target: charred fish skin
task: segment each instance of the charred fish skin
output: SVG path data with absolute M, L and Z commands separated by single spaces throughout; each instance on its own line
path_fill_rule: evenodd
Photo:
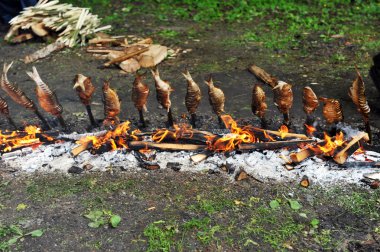
M 117 94 L 114 90 L 110 88 L 110 83 L 106 81 L 103 86 L 102 91 L 103 89 L 104 112 L 105 119 L 103 123 L 103 124 L 107 126 L 117 124 L 120 122 L 118 116 L 120 112 L 120 103 L 119 98 Z
M 205 81 L 206 85 L 208 86 L 208 90 L 209 100 L 211 106 L 215 114 L 219 117 L 224 113 L 225 97 L 224 92 L 219 88 L 215 87 L 213 81 L 211 77 L 208 81 Z
M 90 105 L 92 97 L 95 91 L 95 88 L 93 84 L 92 85 L 91 77 L 87 77 L 81 74 L 77 74 L 74 80 L 74 84 L 73 89 L 76 90 L 79 97 L 81 101 L 85 106 Z
M 251 105 L 252 113 L 262 119 L 266 116 L 265 115 L 267 108 L 266 99 L 266 95 L 260 84 L 255 84 L 252 91 L 252 103 Z
M 13 101 L 17 103 L 23 107 L 30 110 L 35 111 L 36 109 L 34 102 L 29 98 L 25 95 L 25 94 L 17 85 L 10 83 L 10 82 L 7 77 L 7 74 L 13 63 L 12 61 L 9 65 L 5 63 L 4 64 L 3 68 L 3 72 L 1 76 L 1 87 Z
M 318 98 L 314 92 L 311 87 L 307 86 L 303 88 L 303 109 L 306 114 L 309 115 L 315 111 L 319 105 L 319 103 Z
M 274 94 L 274 102 L 277 107 L 281 113 L 286 114 L 288 114 L 293 104 L 293 98 L 292 85 L 282 81 L 278 81 L 278 85 L 273 88 Z
M 182 73 L 185 78 L 187 81 L 187 92 L 185 98 L 185 103 L 187 110 L 191 116 L 192 115 L 195 114 L 200 103 L 202 95 L 201 96 L 201 91 L 198 85 L 193 79 L 189 72 L 190 71 L 184 71 L 186 72 Z
M 148 97 L 150 92 L 149 86 L 143 82 L 145 76 L 143 75 L 136 74 L 135 81 L 134 79 L 132 90 L 132 100 L 134 104 L 134 105 L 138 111 L 142 111 L 146 112 L 147 110 L 147 105 L 146 107 Z
M 155 81 L 156 92 L 156 96 L 157 100 L 161 106 L 169 112 L 171 107 L 171 103 L 170 96 L 171 92 L 174 91 L 171 87 L 169 82 L 161 79 L 159 73 L 158 69 L 153 70 L 152 68 L 151 70 L 152 74 Z
M 47 112 L 55 116 L 59 116 L 63 113 L 63 108 L 58 101 L 58 100 L 54 92 L 49 88 L 45 82 L 43 82 L 40 76 L 35 67 L 33 67 L 33 72 L 27 72 L 27 73 L 31 79 L 33 79 L 36 84 L 36 93 L 40 106 Z
M 328 124 L 337 123 L 343 121 L 344 118 L 343 113 L 342 107 L 339 101 L 335 99 L 332 99 L 321 97 L 318 100 L 324 103 L 323 110 L 323 115 L 326 120 Z

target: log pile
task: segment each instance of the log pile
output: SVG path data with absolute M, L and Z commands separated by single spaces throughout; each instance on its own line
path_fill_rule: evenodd
M 117 65 L 121 68 L 123 72 L 129 73 L 133 73 L 142 68 L 149 68 L 154 67 L 166 58 L 168 54 L 168 47 L 157 44 L 153 44 L 153 40 L 150 38 L 146 38 L 130 44 L 126 38 L 122 36 L 114 37 L 102 33 L 98 33 L 96 37 L 90 40 L 86 51 L 101 59 L 105 59 L 108 61 L 104 65 L 104 67 L 108 67 L 112 65 Z
M 68 47 L 72 47 L 78 44 L 84 45 L 88 39 L 88 37 L 100 31 L 110 29 L 110 26 L 99 27 L 100 25 L 100 20 L 97 15 L 92 15 L 89 10 L 90 9 L 75 7 L 70 4 L 62 4 L 57 0 L 52 1 L 44 0 L 40 0 L 35 6 L 27 7 L 17 16 L 10 21 L 11 26 L 5 37 L 5 40 L 10 42 L 17 43 L 25 41 L 34 37 L 51 38 L 57 37 L 56 41 Z

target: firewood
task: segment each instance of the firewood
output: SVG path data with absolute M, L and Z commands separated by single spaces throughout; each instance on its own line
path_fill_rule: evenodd
M 133 73 L 140 69 L 141 67 L 137 60 L 134 58 L 130 58 L 120 63 L 119 66 L 122 70 L 128 73 Z
M 313 139 L 310 139 L 306 140 L 301 140 L 285 141 L 267 142 L 253 143 L 245 144 L 241 144 L 238 146 L 240 151 L 241 150 L 271 150 L 285 148 L 294 148 L 298 146 L 299 144 L 312 143 L 316 142 L 317 141 Z
M 65 48 L 65 44 L 57 41 L 31 54 L 26 56 L 23 62 L 27 64 L 46 57 L 52 53 L 56 51 L 63 50 L 61 49 Z
M 130 141 L 128 145 L 130 149 L 134 150 L 138 150 L 147 148 L 150 149 L 154 149 L 170 151 L 194 151 L 199 150 L 206 149 L 206 145 L 186 144 L 166 143 L 158 143 L 142 141 Z
M 84 151 L 85 151 L 91 148 L 92 144 L 92 142 L 90 139 L 89 141 L 82 143 L 76 147 L 71 150 L 70 152 L 73 157 L 76 157 L 77 156 Z
M 341 164 L 345 163 L 348 157 L 348 155 L 347 151 L 353 146 L 361 140 L 364 139 L 362 140 L 368 141 L 369 139 L 369 138 L 368 134 L 364 132 L 360 132 L 358 135 L 354 136 L 350 142 L 346 145 L 344 149 L 343 149 L 334 156 L 333 158 L 336 163 Z
M 127 53 L 119 57 L 109 61 L 104 64 L 105 67 L 107 67 L 113 64 L 118 63 L 119 63 L 133 57 L 142 53 L 148 51 L 148 47 L 141 47 L 131 52 Z
M 33 34 L 29 33 L 23 33 L 25 34 L 21 34 L 11 38 L 10 41 L 12 43 L 21 43 L 31 39 L 34 37 Z
M 278 131 L 267 130 L 259 128 L 254 127 L 250 127 L 250 130 L 261 132 L 263 132 L 265 131 L 266 133 L 274 135 L 285 138 L 295 138 L 304 139 L 306 140 L 310 138 L 303 134 L 289 133 L 282 133 Z
M 114 52 L 122 52 L 126 49 L 123 47 L 97 47 L 89 46 L 88 48 L 87 46 L 86 52 L 90 53 L 107 54 Z
M 107 55 L 107 59 L 109 60 L 113 60 L 123 56 L 124 54 L 125 56 L 125 52 L 123 51 L 110 51 Z
M 196 154 L 191 156 L 190 158 L 193 163 L 198 163 L 206 159 L 213 154 L 211 153 L 213 152 L 208 151 L 204 151 L 206 152 Z
M 292 153 L 291 152 L 290 157 L 294 164 L 295 163 L 299 163 L 311 156 L 314 155 L 313 151 L 309 149 L 304 149 L 301 151 L 296 153 Z
M 45 27 L 43 23 L 36 23 L 31 26 L 32 31 L 38 36 L 40 37 L 44 37 L 44 36 L 48 35 L 49 32 L 48 31 Z
M 300 186 L 304 187 L 305 188 L 309 187 L 310 185 L 310 181 L 308 177 L 309 176 L 304 175 L 301 180 L 300 182 Z
M 278 80 L 259 67 L 255 65 L 253 65 L 249 67 L 249 71 L 254 74 L 257 78 L 267 84 L 273 88 L 276 86 L 277 86 Z
M 144 39 L 143 39 L 135 43 L 136 44 L 144 44 L 148 45 L 153 44 L 153 42 L 152 38 L 146 38 Z
M 238 181 L 244 180 L 248 179 L 249 175 L 243 170 L 242 170 L 235 176 L 235 180 Z
M 160 63 L 162 61 L 167 57 L 167 47 L 159 45 L 151 45 L 147 50 L 137 57 L 138 61 L 141 66 L 146 68 L 153 67 Z

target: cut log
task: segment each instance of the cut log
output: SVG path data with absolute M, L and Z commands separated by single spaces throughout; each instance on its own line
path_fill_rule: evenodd
M 31 54 L 26 56 L 23 62 L 27 64 L 33 62 L 39 59 L 47 57 L 47 56 L 56 51 L 62 50 L 65 46 L 66 45 L 62 43 L 57 41 Z
M 290 154 L 290 158 L 293 162 L 294 163 L 299 163 L 308 158 L 309 157 L 314 155 L 313 151 L 309 149 L 305 149 L 301 151 L 296 153 L 292 153 Z
M 21 34 L 17 36 L 11 38 L 10 41 L 12 43 L 21 43 L 28 40 L 32 39 L 34 36 L 30 33 L 24 33 L 26 34 Z
M 124 55 L 126 54 L 122 51 L 110 51 L 107 55 L 108 60 L 112 60 L 111 61 L 118 58 L 123 56 Z
M 113 64 L 118 63 L 119 63 L 133 57 L 142 53 L 148 51 L 148 47 L 139 47 L 139 48 L 130 53 L 126 53 L 123 55 L 107 62 L 103 65 L 106 67 L 107 67 Z
M 17 36 L 19 33 L 19 28 L 22 26 L 20 25 L 12 25 L 7 33 L 4 38 L 5 41 L 10 41 L 12 37 Z
M 154 149 L 172 151 L 194 151 L 199 150 L 206 149 L 206 145 L 186 144 L 165 143 L 158 143 L 142 141 L 132 141 L 128 143 L 128 147 L 133 150 L 137 150 L 149 148 L 147 149 Z
M 140 65 L 143 67 L 147 68 L 156 66 L 158 64 L 162 61 L 167 57 L 167 47 L 159 45 L 150 45 L 149 50 L 143 53 L 137 57 Z
M 238 146 L 239 150 L 271 150 L 285 148 L 294 148 L 301 144 L 309 143 L 313 143 L 317 141 L 313 139 L 309 139 L 307 140 L 303 140 L 285 141 L 265 142 L 254 143 L 246 144 L 241 144 Z
M 190 158 L 192 162 L 197 163 L 201 162 L 201 161 L 205 160 L 214 153 L 210 152 L 212 151 L 207 150 L 202 153 L 199 153 L 191 156 Z
M 369 138 L 368 134 L 364 132 L 360 132 L 358 135 L 354 136 L 350 142 L 346 145 L 344 149 L 343 149 L 334 156 L 333 158 L 336 163 L 341 164 L 345 163 L 348 157 L 348 150 L 353 146 L 363 139 L 368 142 Z
M 253 65 L 249 67 L 249 71 L 255 75 L 258 79 L 269 85 L 273 88 L 276 86 L 277 86 L 278 80 L 259 67 L 255 65 Z
M 31 26 L 32 31 L 38 36 L 40 37 L 44 37 L 44 36 L 48 35 L 49 32 L 48 31 L 45 27 L 43 23 L 42 22 L 40 23 L 36 23 Z
M 119 66 L 122 70 L 128 73 L 133 73 L 140 69 L 141 67 L 137 60 L 133 58 L 130 58 L 120 63 Z
M 83 143 L 82 143 L 76 147 L 71 150 L 70 152 L 73 157 L 76 157 L 77 156 L 84 151 L 85 151 L 91 148 L 92 146 L 92 141 L 88 141 Z
M 86 52 L 90 53 L 107 54 L 111 53 L 112 52 L 122 52 L 126 49 L 123 47 L 97 47 L 89 46 L 88 48 L 87 46 Z

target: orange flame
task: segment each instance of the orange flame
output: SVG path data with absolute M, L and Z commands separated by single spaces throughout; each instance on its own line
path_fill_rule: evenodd
M 309 136 L 313 136 L 314 132 L 316 132 L 316 128 L 315 128 L 312 126 L 305 124 L 304 125 L 306 129 L 306 131 Z
M 168 129 L 160 129 L 155 132 L 152 136 L 152 140 L 159 143 L 168 138 L 174 140 L 176 140 L 180 138 L 191 138 L 193 137 L 193 133 L 192 128 L 190 125 L 186 124 L 176 124 L 172 127 L 174 127 L 174 131 L 172 131 Z
M 325 131 L 324 134 L 325 145 L 321 146 L 322 145 L 317 145 L 317 148 L 313 147 L 311 147 L 312 150 L 317 153 L 321 153 L 327 156 L 332 156 L 334 153 L 336 149 L 336 148 L 341 146 L 345 143 L 344 139 L 344 135 L 343 132 L 340 132 L 336 134 L 335 139 L 332 139 Z
M 285 125 L 281 125 L 280 129 L 277 131 L 279 131 L 281 135 L 280 134 L 281 139 L 284 139 L 289 131 L 287 126 Z
M 34 145 L 38 145 L 42 144 L 42 143 L 38 137 L 36 137 L 36 133 L 41 133 L 41 129 L 35 126 L 31 125 L 25 127 L 24 131 L 13 131 L 9 134 L 0 132 L 0 144 L 3 148 L 2 152 L 8 152 L 13 150 L 17 148 L 20 148 L 29 146 Z M 54 138 L 50 137 L 46 140 L 52 141 L 53 139 Z

